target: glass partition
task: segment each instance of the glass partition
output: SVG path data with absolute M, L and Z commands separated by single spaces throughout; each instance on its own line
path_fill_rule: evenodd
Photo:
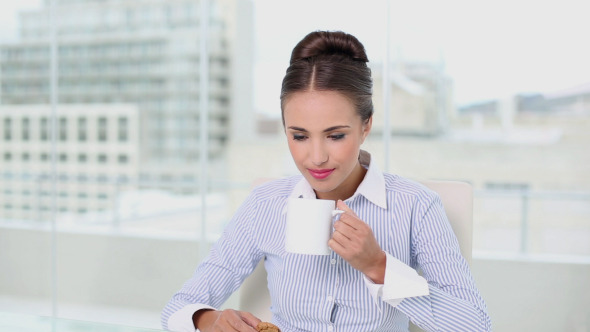
M 582 10 L 570 10 L 566 19 L 558 15 L 560 3 L 496 3 L 480 4 L 456 1 L 440 3 L 371 1 L 361 3 L 336 1 L 210 0 L 145 1 L 141 0 L 29 0 L 0 4 L 0 72 L 0 270 L 10 272 L 0 274 L 0 310 L 154 328 L 159 326 L 159 310 L 189 276 L 257 180 L 297 174 L 285 143 L 279 104 L 280 85 L 294 44 L 313 30 L 342 30 L 356 35 L 366 47 L 374 80 L 375 126 L 365 145 L 381 169 L 415 179 L 444 179 L 470 182 L 474 189 L 474 252 L 575 256 L 590 257 L 590 173 L 590 72 L 586 69 L 590 51 L 576 35 L 590 28 Z

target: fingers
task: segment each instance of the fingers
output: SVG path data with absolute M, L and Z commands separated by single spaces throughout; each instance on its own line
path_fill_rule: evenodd
M 365 223 L 361 221 L 354 211 L 349 208 L 343 201 L 339 200 L 338 199 L 337 208 L 342 210 L 346 212 L 342 214 L 341 214 L 338 220 L 348 225 L 354 229 L 358 229 L 360 227 L 364 227 L 362 226 L 366 224 Z
M 342 254 L 345 250 L 345 247 L 334 239 L 335 238 L 331 238 L 328 242 L 328 246 L 336 253 L 342 256 Z
M 334 222 L 334 231 L 332 237 L 332 239 L 340 245 L 343 251 L 346 248 L 350 248 L 353 243 L 360 240 L 362 233 L 358 231 L 369 226 L 360 220 L 353 210 L 348 207 L 342 200 L 337 200 L 337 208 L 345 212 L 338 220 Z M 336 252 L 340 252 L 338 250 L 333 248 Z
M 353 236 L 356 229 L 350 224 L 350 220 L 348 223 L 344 220 L 338 220 L 336 221 L 335 221 L 333 226 L 334 228 L 334 234 L 340 233 L 342 235 L 348 238 L 349 239 Z
M 215 323 L 215 327 L 214 331 L 228 331 L 251 332 L 256 332 L 256 329 L 251 325 L 250 320 L 257 320 L 254 316 L 248 313 L 229 309 L 225 309 L 221 314 Z M 246 314 L 249 314 L 249 317 L 245 321 Z
M 255 328 L 261 321 L 261 320 L 252 314 L 248 312 L 242 311 L 240 311 L 240 313 L 242 317 L 243 320 L 252 327 Z
M 329 247 L 337 253 L 343 255 L 346 250 L 351 248 L 351 246 L 357 237 L 356 230 L 345 222 L 339 220 L 334 223 L 334 231 L 331 238 L 328 243 Z
M 357 218 L 359 218 L 358 217 L 353 210 L 348 207 L 342 200 L 338 200 L 336 205 L 338 209 L 346 212 Z

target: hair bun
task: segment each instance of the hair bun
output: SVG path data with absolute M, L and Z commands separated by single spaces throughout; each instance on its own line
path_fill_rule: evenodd
M 345 56 L 356 61 L 368 62 L 368 58 L 365 51 L 364 47 L 357 38 L 352 35 L 339 31 L 316 31 L 310 33 L 299 42 L 293 50 L 291 55 L 290 64 L 300 60 L 326 55 L 333 55 L 337 54 Z

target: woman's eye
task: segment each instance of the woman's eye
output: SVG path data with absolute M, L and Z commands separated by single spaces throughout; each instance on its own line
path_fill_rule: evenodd
M 299 135 L 295 134 L 294 136 L 293 134 L 293 140 L 300 141 L 302 141 L 306 139 L 306 136 L 304 135 Z
M 345 136 L 345 134 L 331 134 L 333 135 L 329 135 L 328 137 L 333 140 L 340 140 L 344 138 Z

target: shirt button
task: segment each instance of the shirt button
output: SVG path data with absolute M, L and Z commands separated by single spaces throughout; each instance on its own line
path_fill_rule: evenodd
M 328 327 L 328 331 L 333 331 L 333 326 L 331 325 L 329 326 Z
M 336 259 L 331 259 L 331 264 L 334 265 L 336 264 Z
M 327 300 L 331 302 L 332 300 L 333 302 L 333 297 L 331 296 L 329 296 L 328 295 Z

